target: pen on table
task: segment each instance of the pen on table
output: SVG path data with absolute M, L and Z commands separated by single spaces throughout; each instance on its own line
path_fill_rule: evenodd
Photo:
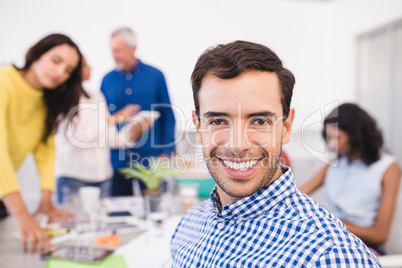
M 70 229 L 56 229 L 52 230 L 46 230 L 46 233 L 49 235 L 56 235 L 69 233 L 72 230 Z

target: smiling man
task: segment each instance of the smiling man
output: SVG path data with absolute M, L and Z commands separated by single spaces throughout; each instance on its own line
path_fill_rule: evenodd
M 216 183 L 210 199 L 189 210 L 180 222 L 172 239 L 171 246 L 174 267 L 380 267 L 379 262 L 362 241 L 348 231 L 338 219 L 302 193 L 296 188 L 292 172 L 289 167 L 279 165 L 282 145 L 289 142 L 294 113 L 290 105 L 295 80 L 293 74 L 282 66 L 282 62 L 273 51 L 263 45 L 242 41 L 237 41 L 206 50 L 198 60 L 191 77 L 195 104 L 193 119 L 203 151 L 207 166 Z

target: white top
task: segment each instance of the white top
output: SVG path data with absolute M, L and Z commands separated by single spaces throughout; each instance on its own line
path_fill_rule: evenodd
M 122 148 L 134 146 L 136 144 L 129 140 L 129 132 L 133 124 L 128 124 L 118 132 L 116 126 L 107 124 L 107 119 L 110 115 L 105 98 L 101 92 L 88 92 L 89 98 L 81 97 L 79 105 L 71 110 L 68 115 L 72 116 L 79 111 L 79 114 L 73 118 L 72 122 L 66 126 L 66 120 L 61 123 L 55 137 L 56 151 L 56 156 L 55 173 L 56 177 L 64 176 L 87 182 L 100 182 L 111 178 L 113 174 L 113 170 L 110 158 L 110 148 Z
M 326 174 L 324 185 L 325 207 L 335 214 L 339 219 L 344 220 L 356 225 L 363 227 L 368 227 L 373 225 L 376 217 L 382 190 L 382 180 L 385 172 L 396 159 L 392 156 L 384 153 L 379 160 L 368 166 L 361 160 L 352 163 L 348 163 L 348 158 L 345 156 L 340 158 L 337 166 L 329 168 Z

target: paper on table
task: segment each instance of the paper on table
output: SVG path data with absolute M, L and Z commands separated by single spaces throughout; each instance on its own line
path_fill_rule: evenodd
M 61 260 L 51 259 L 47 260 L 46 264 L 46 268 L 86 268 L 90 267 L 107 268 L 113 268 L 117 267 L 122 268 L 127 268 L 127 264 L 124 257 L 121 255 L 110 255 L 110 256 L 105 259 L 105 260 L 98 264 L 93 264 L 77 262 L 73 261 Z

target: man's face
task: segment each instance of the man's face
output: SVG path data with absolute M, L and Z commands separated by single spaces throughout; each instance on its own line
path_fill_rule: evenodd
M 200 122 L 193 111 L 193 118 L 198 134 L 198 142 L 202 143 L 204 156 L 208 167 L 218 186 L 218 191 L 223 205 L 227 204 L 251 195 L 267 185 L 282 174 L 279 165 L 282 143 L 288 143 L 295 110 L 291 110 L 288 118 L 284 123 L 282 108 L 279 81 L 275 73 L 254 71 L 245 73 L 236 78 L 223 80 L 209 75 L 203 80 L 199 94 Z
M 129 71 L 128 69 L 132 67 L 133 62 L 135 62 L 135 46 L 134 48 L 130 48 L 124 41 L 121 35 L 117 34 L 111 38 L 111 45 L 113 57 L 115 61 L 116 65 L 116 69 L 120 70 Z

